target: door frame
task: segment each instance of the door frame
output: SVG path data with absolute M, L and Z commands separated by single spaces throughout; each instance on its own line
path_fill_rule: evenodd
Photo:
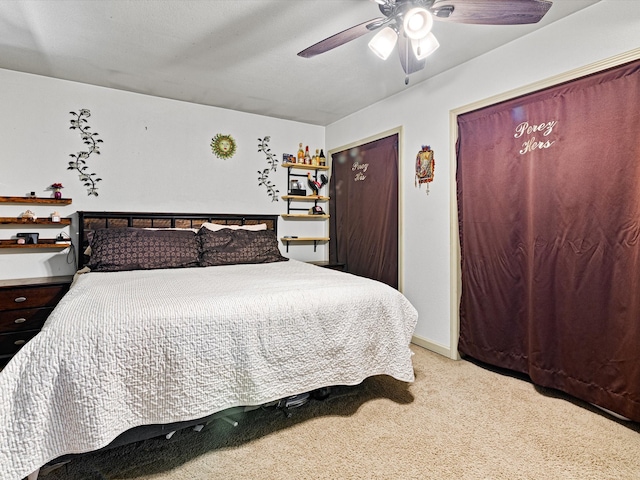
M 399 126 L 394 128 L 354 142 L 346 145 L 334 148 L 328 151 L 328 159 L 329 165 L 332 169 L 332 154 L 342 151 L 357 147 L 398 134 L 398 230 L 397 234 L 398 250 L 398 290 L 403 293 L 404 279 L 404 209 L 403 194 L 404 190 L 403 179 L 403 127 Z M 330 231 L 327 235 L 330 236 Z

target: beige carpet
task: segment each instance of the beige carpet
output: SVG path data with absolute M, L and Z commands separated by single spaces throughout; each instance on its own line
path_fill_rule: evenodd
M 523 380 L 485 369 L 466 361 L 453 361 L 413 346 L 416 381 L 410 386 L 386 377 L 373 377 L 357 387 L 339 389 L 337 394 L 322 402 L 316 400 L 296 410 L 289 419 L 280 412 L 259 410 L 246 413 L 237 428 L 218 420 L 199 433 L 190 430 L 176 433 L 171 440 L 151 440 L 97 454 L 90 454 L 42 477 L 47 480 L 150 479 L 158 480 L 243 479 L 528 479 L 632 480 L 640 478 L 640 428 L 638 424 L 618 421 L 585 404 L 565 398 L 557 392 L 538 388 Z

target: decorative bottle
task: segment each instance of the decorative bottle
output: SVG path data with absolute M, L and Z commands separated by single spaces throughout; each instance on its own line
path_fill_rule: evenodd
M 311 158 L 309 153 L 309 149 L 308 144 L 305 149 L 304 155 L 304 159 L 303 163 L 309 165 L 311 164 Z
M 319 165 L 322 166 L 326 166 L 326 159 L 324 154 L 323 149 L 320 150 L 319 161 Z
M 301 143 L 299 143 L 299 148 L 297 154 L 297 163 L 304 163 L 304 155 L 303 144 Z

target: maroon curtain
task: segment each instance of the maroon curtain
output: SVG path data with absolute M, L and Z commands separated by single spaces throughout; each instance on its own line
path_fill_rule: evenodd
M 374 279 L 385 283 L 395 288 L 398 288 L 398 135 L 396 134 L 370 143 L 332 154 L 332 178 L 330 184 L 330 261 L 344 263 L 348 272 Z
M 458 117 L 459 127 L 457 177 L 462 278 L 459 352 L 495 365 L 527 373 L 535 383 L 560 390 L 640 422 L 640 61 L 615 68 Z

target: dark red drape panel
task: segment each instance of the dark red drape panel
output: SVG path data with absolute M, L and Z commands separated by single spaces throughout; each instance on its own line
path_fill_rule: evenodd
M 527 373 L 535 383 L 560 390 L 640 422 L 640 61 L 635 62 L 458 117 L 459 131 L 457 177 L 462 269 L 462 289 L 459 349 L 464 354 L 492 364 Z
M 398 286 L 398 134 L 340 152 L 332 154 L 332 177 L 330 185 L 330 261 L 345 263 L 349 272 L 383 282 L 395 288 Z

